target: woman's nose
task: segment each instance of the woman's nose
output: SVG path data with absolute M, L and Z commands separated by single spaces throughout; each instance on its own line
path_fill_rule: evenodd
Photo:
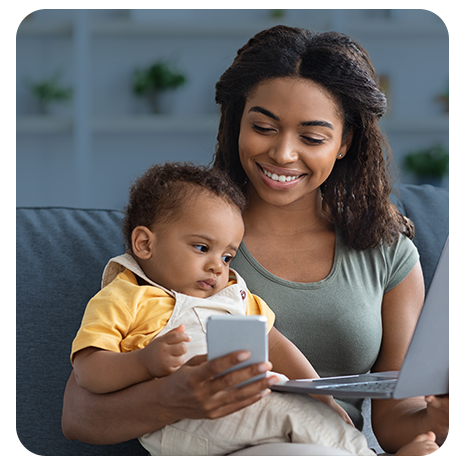
M 297 149 L 297 145 L 295 140 L 292 134 L 282 134 L 280 137 L 276 138 L 274 144 L 271 148 L 270 153 L 270 157 L 274 159 L 278 164 L 283 165 L 296 161 L 299 157 Z

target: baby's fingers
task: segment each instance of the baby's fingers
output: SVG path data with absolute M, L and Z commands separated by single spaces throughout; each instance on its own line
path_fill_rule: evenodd
M 159 336 L 160 340 L 162 337 L 163 342 L 169 345 L 182 343 L 191 341 L 191 337 L 187 334 L 182 331 L 178 331 L 177 328 L 167 332 L 167 333 L 160 337 Z
M 188 352 L 187 344 L 182 342 L 183 343 L 178 343 L 170 344 L 166 345 L 166 351 L 169 355 L 177 357 L 182 356 Z

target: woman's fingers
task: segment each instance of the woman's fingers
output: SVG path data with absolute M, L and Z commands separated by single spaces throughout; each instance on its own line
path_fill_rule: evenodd
M 206 355 L 192 358 L 187 364 L 200 366 L 194 374 L 195 380 L 199 382 L 208 382 L 212 392 L 227 390 L 236 386 L 243 382 L 259 375 L 264 374 L 272 368 L 272 364 L 267 362 L 250 365 L 233 371 L 224 375 L 220 375 L 228 369 L 249 359 L 250 355 L 249 351 L 238 351 L 206 362 Z
M 426 396 L 425 400 L 427 404 L 427 418 L 430 425 L 430 429 L 434 431 L 437 437 L 437 442 L 439 445 L 443 444 L 447 437 L 449 428 L 449 395 L 439 395 L 437 396 Z
M 257 401 L 269 392 L 268 388 L 279 379 L 275 377 L 264 378 L 239 388 L 232 388 L 243 382 L 268 371 L 271 367 L 271 363 L 263 363 L 251 365 L 224 375 L 219 375 L 227 369 L 249 358 L 249 352 L 240 351 L 224 356 L 208 362 L 205 355 L 195 357 L 190 360 L 171 376 L 172 388 L 173 400 L 177 402 L 179 407 L 184 408 L 184 417 L 195 418 L 218 418 L 235 412 Z

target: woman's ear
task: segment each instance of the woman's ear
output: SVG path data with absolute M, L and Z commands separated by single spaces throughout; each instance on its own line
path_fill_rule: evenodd
M 143 259 L 147 259 L 151 258 L 153 253 L 155 240 L 155 234 L 148 228 L 144 226 L 137 226 L 132 232 L 132 248 L 133 252 L 138 258 Z
M 343 158 L 347 153 L 349 149 L 351 146 L 354 134 L 354 129 L 352 126 L 349 131 L 343 139 L 341 148 L 340 149 L 339 153 L 343 153 Z

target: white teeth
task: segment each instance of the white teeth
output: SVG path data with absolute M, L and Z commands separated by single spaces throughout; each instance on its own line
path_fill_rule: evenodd
M 265 175 L 275 181 L 282 182 L 287 182 L 292 181 L 299 177 L 300 176 L 288 176 L 280 175 L 280 176 L 274 173 L 270 173 L 270 172 L 263 169 Z

